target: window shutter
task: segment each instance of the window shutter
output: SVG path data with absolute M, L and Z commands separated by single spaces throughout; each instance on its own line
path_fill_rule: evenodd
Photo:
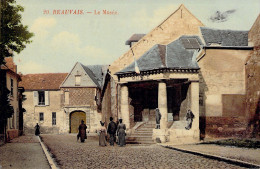
M 49 105 L 49 91 L 45 91 L 45 105 Z
M 33 91 L 33 101 L 34 105 L 38 105 L 38 100 L 39 102 L 38 95 L 38 91 Z

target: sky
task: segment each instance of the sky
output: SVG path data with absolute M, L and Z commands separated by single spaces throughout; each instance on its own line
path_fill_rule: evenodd
M 260 0 L 160 0 L 80 0 L 17 0 L 17 4 L 22 6 L 26 9 L 22 14 L 22 23 L 27 26 L 30 31 L 34 33 L 31 44 L 27 44 L 26 48 L 20 53 L 14 55 L 14 60 L 18 67 L 18 71 L 23 74 L 42 73 L 63 73 L 70 72 L 76 62 L 80 62 L 85 65 L 93 65 L 110 64 L 126 52 L 129 48 L 124 42 L 135 33 L 148 33 L 165 19 L 172 13 L 182 4 L 202 22 L 205 26 L 218 29 L 247 30 L 249 31 L 260 12 Z M 59 9 L 61 11 L 70 10 L 72 14 L 57 14 Z M 103 10 L 110 11 L 112 14 L 103 14 Z M 73 14 L 75 11 L 82 14 Z

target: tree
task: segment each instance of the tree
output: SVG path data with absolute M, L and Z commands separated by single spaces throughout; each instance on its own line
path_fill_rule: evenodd
M 2 70 L 1 67 L 4 63 L 4 58 L 7 57 L 13 56 L 13 52 L 19 53 L 25 48 L 27 43 L 28 44 L 32 42 L 30 39 L 34 34 L 28 31 L 28 27 L 23 25 L 21 22 L 22 17 L 21 14 L 25 9 L 21 6 L 16 4 L 16 0 L 1 0 L 0 3 L 0 20 L 1 18 L 0 26 L 0 83 L 0 133 L 3 128 L 5 140 L 6 142 L 6 127 L 7 119 L 11 117 L 14 112 L 13 108 L 10 104 L 9 99 L 9 95 L 10 91 L 6 88 L 6 72 L 3 68 Z
M 1 7 L 1 12 L 0 16 L 1 20 L 1 32 L 0 36 L 1 41 L 0 46 L 0 64 L 1 66 L 4 62 L 4 58 L 6 57 L 13 56 L 13 52 L 19 53 L 25 48 L 27 43 L 28 44 L 32 42 L 30 39 L 34 35 L 28 31 L 28 26 L 24 26 L 21 22 L 22 17 L 20 12 L 24 12 L 24 8 L 22 6 L 18 5 L 17 5 L 15 0 L 1 0 L 0 9 Z

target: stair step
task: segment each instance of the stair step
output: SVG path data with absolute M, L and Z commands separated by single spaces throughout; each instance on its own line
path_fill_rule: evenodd
M 137 141 L 139 142 L 135 141 L 126 141 L 127 144 L 156 144 L 152 141 Z
M 152 137 L 131 137 L 127 138 L 127 140 L 132 141 L 152 141 Z
M 147 131 L 135 131 L 134 134 L 153 134 L 153 132 Z
M 151 132 L 147 133 L 149 132 L 143 133 L 142 131 L 141 133 L 139 132 L 135 132 L 131 134 L 134 135 L 153 135 L 153 133 Z
M 152 135 L 145 135 L 147 136 L 139 135 L 132 135 L 127 138 L 152 138 Z
M 156 144 L 153 142 L 149 141 L 139 142 L 141 141 L 136 142 L 138 141 L 126 141 L 126 144 L 140 144 L 144 145 L 147 144 L 145 145 Z
M 149 128 L 140 128 L 135 130 L 136 131 L 148 131 L 152 132 L 154 130 L 152 128 L 148 129 Z

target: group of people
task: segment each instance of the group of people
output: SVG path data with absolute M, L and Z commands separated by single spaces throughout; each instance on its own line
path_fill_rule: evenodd
M 106 146 L 107 144 L 107 132 L 109 135 L 109 142 L 111 146 L 114 146 L 114 144 L 116 141 L 118 145 L 122 147 L 123 145 L 124 147 L 126 143 L 125 141 L 126 131 L 125 133 L 126 128 L 125 124 L 121 123 L 124 121 L 121 119 L 119 119 L 119 124 L 118 124 L 114 122 L 112 117 L 110 117 L 110 122 L 108 126 L 108 130 L 104 125 L 104 122 L 100 121 L 101 126 L 98 132 L 99 136 L 99 146 Z M 79 131 L 77 137 L 77 141 L 80 137 L 81 142 L 84 142 L 87 137 L 86 132 L 87 126 L 85 125 L 83 119 L 81 123 L 79 126 Z M 119 137 L 116 137 L 117 136 Z
M 118 124 L 113 121 L 113 117 L 110 117 L 110 122 L 108 126 L 108 130 L 104 125 L 104 122 L 100 121 L 101 127 L 98 132 L 99 136 L 99 145 L 102 146 L 106 146 L 106 144 L 107 132 L 109 135 L 109 142 L 111 146 L 114 146 L 114 142 L 117 142 L 119 146 L 123 146 L 125 145 L 125 141 L 126 131 L 125 133 L 126 128 L 125 124 L 122 123 L 123 119 L 119 119 L 119 124 Z M 78 128 L 77 140 L 81 139 L 79 140 L 82 142 L 84 142 L 87 137 L 86 131 L 87 127 L 83 120 L 82 119 L 81 123 Z M 194 116 L 194 115 L 190 109 L 187 112 L 186 116 L 187 126 L 184 128 L 187 130 L 191 129 Z M 156 129 L 160 129 L 160 125 L 161 115 L 159 108 L 156 108 L 155 110 L 156 122 Z M 35 127 L 35 135 L 37 135 L 37 137 L 40 133 L 40 127 L 37 122 L 37 124 Z

